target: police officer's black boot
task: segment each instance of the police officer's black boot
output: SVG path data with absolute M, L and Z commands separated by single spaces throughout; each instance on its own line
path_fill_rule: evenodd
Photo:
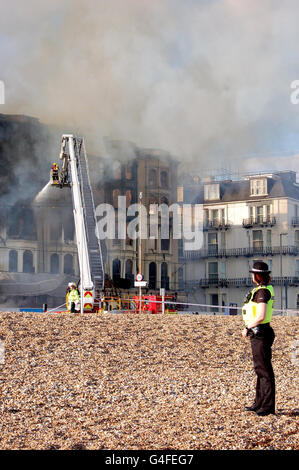
M 257 406 L 253 405 L 251 406 L 245 406 L 245 411 L 251 411 L 253 412 L 257 410 L 258 408 Z

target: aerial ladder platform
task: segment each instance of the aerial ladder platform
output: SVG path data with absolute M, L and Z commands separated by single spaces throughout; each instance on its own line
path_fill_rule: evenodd
M 105 282 L 103 257 L 104 241 L 100 240 L 97 230 L 93 193 L 90 181 L 87 155 L 83 138 L 76 137 L 73 135 L 62 135 L 60 158 L 62 162 L 61 170 L 60 171 L 57 164 L 53 164 L 51 172 L 51 184 L 59 187 L 70 186 L 72 193 L 73 211 L 77 245 L 80 274 L 80 293 L 81 313 L 86 312 L 91 312 L 95 310 L 95 301 L 100 297 L 101 293 L 104 289 L 104 280 Z

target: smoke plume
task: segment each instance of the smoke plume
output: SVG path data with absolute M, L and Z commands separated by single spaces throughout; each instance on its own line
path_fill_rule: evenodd
M 103 136 L 132 141 L 143 147 L 156 147 L 169 151 L 183 161 L 192 161 L 195 167 L 241 165 L 244 157 L 298 148 L 298 108 L 290 103 L 290 83 L 298 77 L 297 50 L 299 35 L 297 21 L 299 5 L 295 0 L 284 2 L 276 0 L 110 0 L 49 0 L 42 2 L 35 0 L 1 0 L 0 34 L 1 77 L 6 87 L 6 102 L 2 112 L 26 114 L 40 118 L 42 122 L 63 127 L 66 133 L 80 131 L 86 138 L 89 151 L 100 154 Z

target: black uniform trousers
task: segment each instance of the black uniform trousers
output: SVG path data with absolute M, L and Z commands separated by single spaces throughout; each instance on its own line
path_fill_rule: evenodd
M 257 376 L 256 389 L 256 397 L 253 406 L 259 411 L 275 413 L 275 379 L 271 361 L 272 355 L 271 349 L 275 336 L 273 329 L 270 326 L 264 330 L 260 336 L 254 335 L 250 337 L 253 360 L 255 372 Z

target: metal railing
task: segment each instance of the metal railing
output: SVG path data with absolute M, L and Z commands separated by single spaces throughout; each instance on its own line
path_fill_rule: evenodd
M 207 278 L 203 278 L 195 281 L 185 281 L 185 287 L 186 291 L 193 289 L 199 288 L 218 287 L 253 287 L 252 277 L 229 278 L 225 278 L 217 275 L 211 275 Z M 299 276 L 289 276 L 285 277 L 271 277 L 271 284 L 278 286 L 282 285 L 285 286 L 299 286 Z
M 257 255 L 262 256 L 288 255 L 295 256 L 299 256 L 299 246 L 273 246 L 238 248 L 231 248 L 229 249 L 219 248 L 217 244 L 215 247 L 209 247 L 208 249 L 204 249 L 191 251 L 185 251 L 183 255 L 183 259 L 197 259 L 215 257 L 219 257 L 223 258 L 228 257 L 237 257 L 242 256 L 246 257 L 257 256 Z
M 203 228 L 204 230 L 215 229 L 220 230 L 224 229 L 225 230 L 229 229 L 232 225 L 232 222 L 228 221 L 220 220 L 205 220 L 203 224 Z
M 246 228 L 252 227 L 255 226 L 272 226 L 276 224 L 276 219 L 274 216 L 262 217 L 256 216 L 258 217 L 251 217 L 244 219 L 243 220 L 243 227 Z
M 292 223 L 291 221 L 293 227 L 298 227 L 299 225 L 299 217 L 293 217 L 292 219 Z

